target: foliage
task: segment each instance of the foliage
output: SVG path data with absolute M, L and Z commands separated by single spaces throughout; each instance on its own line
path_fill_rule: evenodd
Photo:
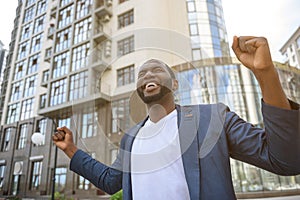
M 123 198 L 123 194 L 121 189 L 120 191 L 119 191 L 111 196 L 110 199 L 111 200 L 122 200 Z
M 66 198 L 65 195 L 64 195 L 59 192 L 55 192 L 54 197 L 55 200 L 72 200 L 72 198 Z

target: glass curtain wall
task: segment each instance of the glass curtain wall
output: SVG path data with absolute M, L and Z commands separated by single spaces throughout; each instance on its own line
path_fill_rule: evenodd
M 199 67 L 176 73 L 179 81 L 179 91 L 175 94 L 177 102 L 182 105 L 204 103 L 202 104 L 221 102 L 229 106 L 230 109 L 238 114 L 242 118 L 252 123 L 257 126 L 262 126 L 261 122 L 262 117 L 260 113 L 261 96 L 258 84 L 252 74 L 242 69 L 245 67 L 238 65 L 221 65 L 217 66 L 209 66 Z M 276 175 L 248 164 L 231 159 L 232 178 L 234 186 L 236 192 L 270 191 L 300 189 L 300 176 L 291 176 L 285 177 Z M 257 116 L 253 121 L 253 116 Z

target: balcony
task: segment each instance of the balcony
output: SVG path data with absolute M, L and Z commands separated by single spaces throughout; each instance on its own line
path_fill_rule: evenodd
M 111 101 L 111 97 L 106 94 L 102 92 L 98 92 L 98 93 L 91 94 L 86 96 L 86 97 L 66 102 L 57 105 L 47 106 L 44 108 L 38 110 L 38 115 L 39 115 L 51 118 L 56 118 L 61 117 L 67 113 L 73 113 L 74 109 L 77 109 L 81 107 L 92 106 L 94 106 L 107 103 Z
M 109 28 L 105 27 L 102 23 L 102 19 L 95 18 L 97 19 L 92 23 L 94 23 L 93 34 L 93 38 L 96 44 L 99 44 L 107 40 L 110 40 L 110 37 L 109 37 L 111 34 Z
M 58 3 L 54 4 L 53 5 L 50 12 L 50 17 L 52 18 L 56 18 L 57 8 L 57 4 Z
M 95 4 L 94 11 L 97 17 L 100 18 L 101 18 L 105 16 L 109 16 L 109 18 L 112 14 L 112 1 L 110 0 L 95 0 Z
M 89 60 L 89 64 L 95 71 L 100 72 L 102 72 L 111 69 L 110 62 L 110 50 L 107 54 L 108 50 L 106 50 L 106 44 L 107 42 L 101 44 L 96 46 L 90 53 Z

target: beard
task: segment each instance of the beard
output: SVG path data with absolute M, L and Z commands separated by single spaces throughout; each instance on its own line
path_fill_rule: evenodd
M 141 87 L 137 88 L 137 92 L 139 96 L 145 104 L 148 104 L 153 102 L 158 101 L 161 99 L 167 94 L 171 92 L 173 92 L 169 88 L 163 85 L 161 85 L 160 92 L 156 94 L 149 96 L 145 96 L 143 92 L 143 89 Z

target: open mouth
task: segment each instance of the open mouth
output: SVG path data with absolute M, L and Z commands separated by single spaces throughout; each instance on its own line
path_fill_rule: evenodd
M 146 92 L 150 92 L 154 90 L 159 87 L 159 84 L 158 84 L 154 82 L 150 82 L 146 84 L 145 84 L 143 88 Z
M 150 83 L 148 83 L 145 85 L 145 89 L 154 88 L 152 87 L 156 87 L 159 85 L 153 82 Z

